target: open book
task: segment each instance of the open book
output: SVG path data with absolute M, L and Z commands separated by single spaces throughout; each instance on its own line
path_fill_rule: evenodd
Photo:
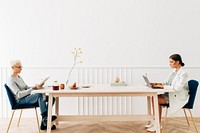
M 38 84 L 40 86 L 42 86 L 49 78 L 49 76 L 47 76 L 43 78 Z

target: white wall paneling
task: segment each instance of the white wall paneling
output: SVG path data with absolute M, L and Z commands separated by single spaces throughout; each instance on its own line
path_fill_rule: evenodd
M 60 103 L 60 114 L 87 115 L 122 115 L 141 114 L 145 114 L 147 106 L 146 105 L 146 97 L 78 97 L 71 97 L 67 98 L 61 98 Z M 118 76 L 129 85 L 134 84 L 144 84 L 141 74 L 147 73 L 151 81 L 156 81 L 160 82 L 164 80 L 167 76 L 171 68 L 165 67 L 100 67 L 76 67 L 73 71 L 71 75 L 69 85 L 76 81 L 78 85 L 85 84 L 110 84 L 116 76 Z M 52 85 L 53 81 L 57 80 L 61 83 L 65 83 L 69 69 L 68 67 L 24 67 L 21 74 L 25 81 L 29 85 L 33 85 L 38 82 L 38 80 L 46 75 L 50 75 L 50 79 L 46 83 L 46 85 Z M 0 106 L 1 108 L 0 113 L 1 117 L 6 117 L 10 116 L 10 106 L 6 95 L 5 94 L 5 89 L 3 88 L 3 84 L 6 83 L 6 79 L 10 74 L 10 68 L 5 68 L 1 68 L 1 79 L 0 102 Z M 200 67 L 191 67 L 186 69 L 189 74 L 189 79 L 196 79 L 200 81 L 200 76 L 196 72 L 200 70 Z M 200 102 L 199 94 L 197 94 L 194 110 L 193 109 L 194 116 L 199 117 L 198 111 L 200 108 L 199 100 Z M 182 112 L 175 114 L 175 116 L 183 116 Z M 25 116 L 29 117 L 28 116 L 25 112 Z

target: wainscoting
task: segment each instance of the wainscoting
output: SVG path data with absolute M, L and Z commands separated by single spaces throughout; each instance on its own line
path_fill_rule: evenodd
M 146 97 L 85 97 L 73 97 L 69 98 L 61 98 L 60 103 L 60 113 L 70 114 L 75 115 L 121 115 L 142 114 L 146 114 L 146 107 L 147 109 L 146 101 Z M 138 84 L 144 84 L 142 76 L 143 74 L 147 73 L 151 81 L 163 82 L 168 75 L 168 73 L 172 70 L 168 67 L 108 67 L 93 67 L 76 67 L 71 74 L 70 79 L 68 86 L 75 82 L 80 86 L 84 84 L 110 84 L 114 80 L 116 76 L 120 77 L 121 81 L 127 82 L 127 85 Z M 65 83 L 67 79 L 68 73 L 71 67 L 24 67 L 22 71 L 21 75 L 25 81 L 29 86 L 34 85 L 39 82 L 39 80 L 49 74 L 50 78 L 45 85 L 52 85 L 53 81 L 57 80 L 60 83 Z M 0 118 L 6 118 L 10 116 L 10 105 L 8 101 L 6 93 L 3 86 L 11 72 L 10 68 L 4 67 L 0 67 L 1 75 L 0 104 Z M 188 71 L 190 78 L 196 79 L 200 81 L 200 74 L 196 72 L 200 72 L 200 67 L 189 67 L 184 69 Z M 198 111 L 200 108 L 200 104 L 197 104 L 200 100 L 199 96 L 197 96 L 195 107 L 193 111 L 194 116 L 199 117 L 200 115 Z M 30 117 L 35 114 L 23 114 L 27 117 Z M 181 113 L 174 116 L 183 116 L 182 112 L 180 111 Z

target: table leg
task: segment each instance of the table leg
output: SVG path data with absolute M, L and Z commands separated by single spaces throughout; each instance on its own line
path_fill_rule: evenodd
M 47 128 L 47 133 L 51 133 L 51 124 L 52 110 L 52 104 L 53 96 L 50 92 L 49 96 L 48 105 L 48 115 Z
M 158 102 L 158 98 L 157 94 L 153 96 L 154 101 L 152 102 L 154 102 L 154 106 L 155 116 L 154 115 L 155 119 L 156 133 L 160 133 L 160 129 L 159 116 L 159 111 Z
M 147 99 L 147 103 L 148 115 L 152 115 L 151 112 L 151 96 L 148 96 Z
M 55 112 L 56 116 L 59 117 L 59 97 L 56 97 Z M 56 121 L 56 125 L 60 124 L 59 123 L 59 121 Z

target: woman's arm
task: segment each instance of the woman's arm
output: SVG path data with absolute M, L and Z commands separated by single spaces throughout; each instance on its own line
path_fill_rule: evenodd
M 166 89 L 174 89 L 175 91 L 179 91 L 183 89 L 186 84 L 187 86 L 188 78 L 188 74 L 184 72 L 181 73 L 176 77 L 173 79 L 172 84 L 165 84 L 164 87 Z
M 20 88 L 18 87 L 16 82 L 14 80 L 10 79 L 10 81 L 9 79 L 7 84 L 13 93 L 16 97 L 16 101 L 17 100 L 30 94 L 32 90 L 32 88 L 25 88 L 27 89 Z M 26 83 L 19 83 L 21 84 L 25 84 Z M 28 85 L 24 85 L 26 86 Z
M 176 79 L 173 79 L 175 80 L 173 85 L 172 83 L 172 85 L 173 89 L 177 91 L 179 91 L 183 89 L 187 84 L 188 80 L 188 74 L 186 73 L 182 73 L 184 74 L 180 74 Z

